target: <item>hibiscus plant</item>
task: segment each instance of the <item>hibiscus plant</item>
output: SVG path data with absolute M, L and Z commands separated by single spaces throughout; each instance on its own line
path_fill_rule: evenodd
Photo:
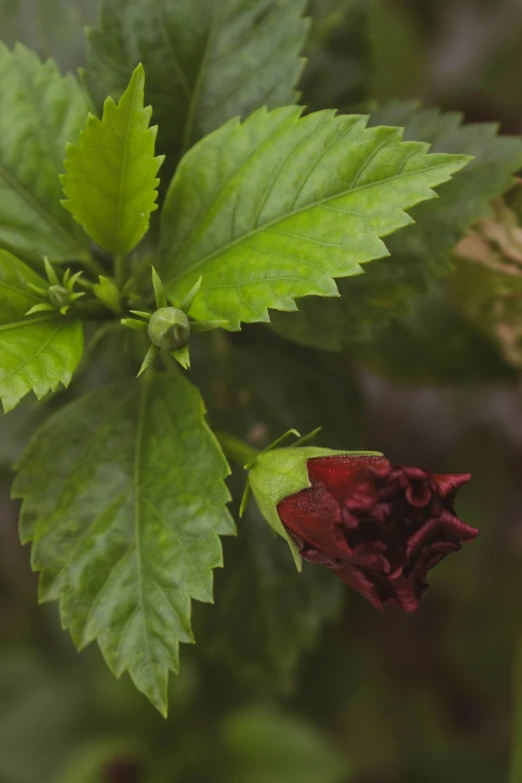
M 414 611 L 426 589 L 426 571 L 479 532 L 456 517 L 455 492 L 470 476 L 395 465 L 380 453 L 380 443 L 361 444 L 351 404 L 346 356 L 362 357 L 369 365 L 390 321 L 411 316 L 409 301 L 476 249 L 476 244 L 449 256 L 470 225 L 491 216 L 490 201 L 507 195 L 522 164 L 522 141 L 498 134 L 495 125 L 464 125 L 461 117 L 409 103 L 372 104 L 357 88 L 336 90 L 321 71 L 320 45 L 345 18 L 320 0 L 101 0 L 98 25 L 86 32 L 87 67 L 67 75 L 23 46 L 0 46 L 0 396 L 6 416 L 22 415 L 34 422 L 34 436 L 15 467 L 13 496 L 21 500 L 20 537 L 31 546 L 32 567 L 39 573 L 39 601 L 59 601 L 61 621 L 80 650 L 96 640 L 113 674 L 127 673 L 161 713 L 167 714 L 169 672 L 178 672 L 180 643 L 193 643 L 192 602 L 213 602 L 213 570 L 223 565 L 222 536 L 257 537 L 261 549 L 274 543 L 290 574 L 280 623 L 291 627 L 287 660 L 294 660 L 338 609 L 347 584 L 379 608 L 390 605 Z M 224 561 L 229 606 L 240 603 L 245 554 Z M 469 285 L 461 282 L 459 308 L 484 329 Z M 228 615 L 219 605 L 200 615 L 201 636 Z M 290 427 L 303 432 L 325 425 L 315 440 L 280 441 Z M 305 607 L 306 621 L 299 627 L 293 606 Z M 393 353 L 382 352 L 379 360 L 393 362 Z

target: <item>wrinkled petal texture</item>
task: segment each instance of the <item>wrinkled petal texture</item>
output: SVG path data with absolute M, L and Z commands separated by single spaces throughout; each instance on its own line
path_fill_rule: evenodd
M 380 610 L 386 605 L 397 606 L 408 612 L 415 611 L 428 586 L 426 582 L 426 573 L 448 554 L 460 550 L 462 543 L 473 540 L 479 531 L 462 522 L 455 514 L 454 503 L 457 492 L 470 478 L 469 474 L 432 474 L 419 468 L 393 465 L 384 457 L 338 455 L 310 459 L 307 464 L 311 487 L 284 499 L 278 505 L 279 516 L 297 544 L 304 559 L 327 567 Z

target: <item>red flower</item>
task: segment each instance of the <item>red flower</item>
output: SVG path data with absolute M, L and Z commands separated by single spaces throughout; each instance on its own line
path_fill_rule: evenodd
M 458 489 L 470 479 L 469 474 L 431 474 L 418 468 L 393 465 L 384 457 L 335 455 L 308 459 L 307 468 L 311 486 L 285 498 L 276 505 L 279 517 L 295 542 L 305 560 L 326 566 L 380 610 L 385 605 L 397 606 L 408 612 L 415 611 L 428 586 L 425 581 L 427 572 L 441 561 L 447 554 L 460 550 L 462 542 L 474 540 L 479 531 L 458 520 L 453 506 Z

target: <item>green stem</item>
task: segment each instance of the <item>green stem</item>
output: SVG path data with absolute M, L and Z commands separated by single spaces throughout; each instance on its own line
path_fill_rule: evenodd
M 96 280 L 101 275 L 107 274 L 106 273 L 102 266 L 88 253 L 78 258 L 78 262 L 82 264 L 94 277 Z
M 121 290 L 125 283 L 126 272 L 125 265 L 125 256 L 121 255 L 117 255 L 114 259 L 114 271 L 116 283 L 119 289 Z
M 223 449 L 225 455 L 242 467 L 254 461 L 260 452 L 253 447 L 245 443 L 234 436 L 228 433 L 220 431 L 215 433 L 216 437 Z

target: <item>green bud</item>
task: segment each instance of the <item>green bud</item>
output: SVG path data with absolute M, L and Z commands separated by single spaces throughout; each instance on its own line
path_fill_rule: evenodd
M 152 343 L 160 348 L 170 351 L 180 348 L 187 344 L 190 334 L 190 325 L 186 314 L 177 308 L 173 307 L 163 307 L 156 311 L 152 316 L 149 322 L 148 329 L 148 333 Z
M 54 308 L 59 310 L 63 307 L 69 305 L 71 302 L 71 295 L 69 290 L 64 286 L 59 284 L 50 286 L 49 291 L 49 299 Z

